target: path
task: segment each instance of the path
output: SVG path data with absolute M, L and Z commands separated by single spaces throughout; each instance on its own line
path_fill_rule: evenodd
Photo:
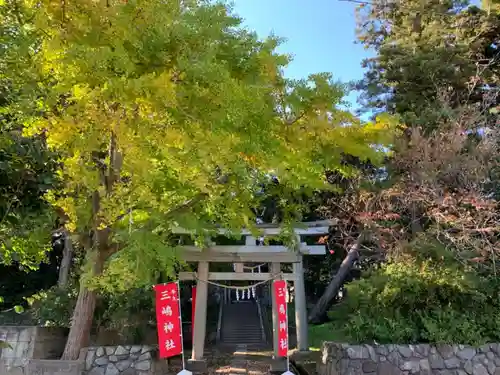
M 217 346 L 220 350 L 231 354 L 231 361 L 225 366 L 221 366 L 214 370 L 216 374 L 239 375 L 265 375 L 269 374 L 269 366 L 270 352 L 263 352 L 268 346 L 260 312 L 254 299 L 225 304 L 223 307 L 221 319 L 221 332 L 220 339 Z
M 229 370 L 229 374 L 232 375 L 236 375 L 239 373 L 243 372 L 247 369 L 246 362 L 247 345 L 245 344 L 238 344 L 236 348 L 236 352 L 233 354 L 234 356 L 229 365 L 230 369 Z M 242 353 L 238 355 L 237 353 Z
M 270 375 L 270 369 L 272 352 L 270 342 L 272 335 L 269 331 L 270 324 L 263 324 L 262 317 L 255 301 L 250 300 L 228 303 L 223 306 L 221 318 L 220 337 L 216 345 L 212 348 L 206 348 L 204 355 L 207 361 L 208 375 Z M 180 365 L 170 366 L 169 373 L 173 375 L 180 369 Z
M 206 351 L 205 356 L 207 363 L 208 370 L 206 374 L 211 375 L 268 375 L 270 366 L 270 352 L 252 352 L 246 350 L 245 345 L 240 345 L 235 352 L 220 351 L 216 349 Z M 181 362 L 178 358 L 169 362 L 168 375 L 176 375 L 181 369 Z M 190 353 L 185 353 L 189 356 Z
M 236 350 L 233 354 L 231 361 L 227 366 L 218 367 L 215 371 L 216 374 L 239 375 L 265 375 L 269 374 L 269 364 L 266 357 L 257 358 L 256 356 L 252 356 L 251 352 L 247 352 L 247 345 L 243 344 L 239 344 Z

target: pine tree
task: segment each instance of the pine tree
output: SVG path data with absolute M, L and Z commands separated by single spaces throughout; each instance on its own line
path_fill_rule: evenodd
M 358 10 L 358 39 L 365 47 L 375 49 L 376 57 L 365 60 L 363 64 L 367 71 L 364 78 L 357 87 L 363 91 L 362 100 L 367 109 L 385 110 L 399 114 L 407 125 L 417 125 L 432 130 L 439 119 L 448 116 L 447 108 L 441 108 L 438 103 L 443 96 L 454 107 L 465 104 L 488 102 L 487 106 L 496 105 L 497 99 L 499 63 L 498 44 L 500 33 L 500 19 L 498 14 L 471 6 L 465 1 L 453 0 L 443 1 L 429 0 L 421 1 L 409 0 L 392 2 L 378 1 L 361 5 Z

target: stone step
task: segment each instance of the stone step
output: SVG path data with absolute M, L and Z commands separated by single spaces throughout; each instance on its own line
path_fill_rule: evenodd
M 221 337 L 225 340 L 235 340 L 242 339 L 257 340 L 261 340 L 261 336 L 223 336 Z
M 255 340 L 241 339 L 223 339 L 223 343 L 226 344 L 230 344 L 232 345 L 245 343 L 246 344 L 263 344 L 261 340 L 253 339 Z
M 258 335 L 253 336 L 245 335 L 221 335 L 222 338 L 226 340 L 229 339 L 254 339 L 259 340 L 263 337 L 260 334 Z
M 260 338 L 262 337 L 261 332 L 258 332 L 254 334 L 236 334 L 230 333 L 222 334 L 220 335 L 224 338 Z
M 250 334 L 261 332 L 261 329 L 259 325 L 257 325 L 253 327 L 249 327 L 248 329 L 240 329 L 242 328 L 236 326 L 234 327 L 226 327 L 226 329 L 221 329 L 221 334 L 229 333 L 233 333 L 242 334 L 240 333 L 248 334 L 252 335 Z
M 249 302 L 245 303 L 238 303 L 226 305 L 223 310 L 221 332 L 221 345 L 234 348 L 239 345 L 245 344 L 257 349 L 263 347 L 262 334 L 257 305 L 253 302 Z
M 256 327 L 250 330 L 241 330 L 237 329 L 231 330 L 223 330 L 222 329 L 221 334 L 226 335 L 234 335 L 232 334 L 238 335 L 242 335 L 247 336 L 256 335 L 261 333 L 261 329 L 258 327 Z

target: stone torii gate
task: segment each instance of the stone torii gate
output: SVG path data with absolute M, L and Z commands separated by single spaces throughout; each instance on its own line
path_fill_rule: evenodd
M 309 350 L 308 339 L 307 309 L 304 282 L 303 255 L 324 255 L 326 250 L 324 245 L 308 245 L 301 241 L 301 236 L 314 236 L 327 234 L 332 221 L 326 221 L 306 222 L 302 223 L 302 227 L 294 230 L 299 246 L 298 251 L 282 246 L 274 246 L 256 245 L 256 239 L 249 230 L 244 229 L 239 232 L 245 239 L 245 245 L 230 245 L 218 246 L 214 244 L 204 249 L 193 246 L 182 246 L 181 259 L 187 262 L 197 262 L 197 276 L 190 272 L 180 272 L 178 280 L 197 280 L 197 293 L 195 309 L 193 350 L 189 363 L 196 368 L 204 368 L 204 349 L 206 329 L 208 286 L 207 281 L 261 281 L 275 279 L 283 279 L 294 283 L 295 320 L 296 324 L 298 350 L 303 352 Z M 267 273 L 257 273 L 243 272 L 244 264 L 257 262 L 269 263 L 271 272 Z M 237 265 L 235 272 L 209 272 L 209 262 L 218 262 L 233 263 Z M 281 230 L 280 225 L 262 224 L 256 226 L 262 236 L 275 236 L 280 234 Z M 277 354 L 278 344 L 278 316 L 277 307 L 273 299 L 273 344 L 275 356 Z M 289 273 L 282 272 L 281 263 L 293 263 L 293 272 Z M 188 234 L 193 233 L 181 228 L 177 228 L 172 231 L 177 234 Z M 221 235 L 236 234 L 226 230 L 220 229 L 217 234 Z

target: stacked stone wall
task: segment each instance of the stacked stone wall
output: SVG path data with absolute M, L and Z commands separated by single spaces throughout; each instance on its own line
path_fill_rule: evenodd
M 478 347 L 459 345 L 429 345 L 425 344 L 413 345 L 350 345 L 324 342 L 322 350 L 322 357 L 318 367 L 318 374 L 323 375 L 449 375 L 500 375 L 500 344 L 489 344 Z
M 124 346 L 120 345 L 118 346 L 102 346 L 85 348 L 82 352 L 80 358 L 85 361 L 85 375 L 152 375 L 161 374 L 166 368 L 166 361 L 157 360 L 155 355 L 156 351 L 152 346 L 142 345 Z

